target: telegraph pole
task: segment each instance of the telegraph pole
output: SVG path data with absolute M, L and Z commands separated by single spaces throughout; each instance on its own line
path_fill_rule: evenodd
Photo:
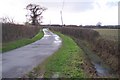
M 49 25 L 50 27 L 51 25 L 51 19 Z
M 63 27 L 63 21 L 62 12 L 64 5 L 64 0 L 63 0 L 62 9 L 60 12 L 61 16 L 61 21 Z
M 61 17 L 61 21 L 63 27 L 63 20 L 62 15 L 62 11 L 60 11 Z

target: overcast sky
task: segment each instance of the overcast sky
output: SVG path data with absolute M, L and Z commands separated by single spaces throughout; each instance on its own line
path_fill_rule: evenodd
M 61 21 L 60 11 L 62 10 L 63 16 L 63 23 L 65 24 L 86 25 L 96 25 L 98 21 L 99 22 L 102 22 L 103 25 L 117 25 L 118 23 L 118 1 L 120 0 L 4 0 L 0 2 L 0 17 L 9 16 L 7 17 L 14 18 L 15 22 L 20 23 L 24 23 L 26 20 L 26 16 L 27 12 L 25 8 L 27 4 L 32 3 L 40 5 L 45 7 L 48 8 L 43 14 L 43 24 L 62 24 Z M 64 6 L 63 4 L 64 2 Z

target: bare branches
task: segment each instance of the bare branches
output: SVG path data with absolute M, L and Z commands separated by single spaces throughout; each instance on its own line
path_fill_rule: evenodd
M 12 18 L 6 17 L 2 17 L 1 19 L 0 17 L 0 22 L 3 23 L 15 23 L 14 19 Z
M 31 12 L 29 16 L 31 18 L 32 22 L 33 25 L 39 24 L 37 23 L 42 21 L 39 21 L 43 18 L 41 17 L 43 12 L 48 8 L 42 7 L 40 5 L 32 4 L 28 4 L 26 7 L 26 9 L 30 11 Z

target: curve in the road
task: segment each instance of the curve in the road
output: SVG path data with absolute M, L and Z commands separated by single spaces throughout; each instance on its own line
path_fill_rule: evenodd
M 16 78 L 21 77 L 25 74 L 32 70 L 33 68 L 39 64 L 44 60 L 51 55 L 56 51 L 58 50 L 61 45 L 62 40 L 61 40 L 59 36 L 53 33 L 46 28 L 47 29 L 43 29 L 44 35 L 45 36 L 41 39 L 33 43 L 23 47 L 7 52 L 3 54 L 2 55 L 2 77 L 5 78 Z

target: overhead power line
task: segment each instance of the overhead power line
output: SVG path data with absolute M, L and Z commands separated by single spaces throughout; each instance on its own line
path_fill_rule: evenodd
M 64 7 L 64 0 L 63 1 L 62 6 L 62 11 Z

